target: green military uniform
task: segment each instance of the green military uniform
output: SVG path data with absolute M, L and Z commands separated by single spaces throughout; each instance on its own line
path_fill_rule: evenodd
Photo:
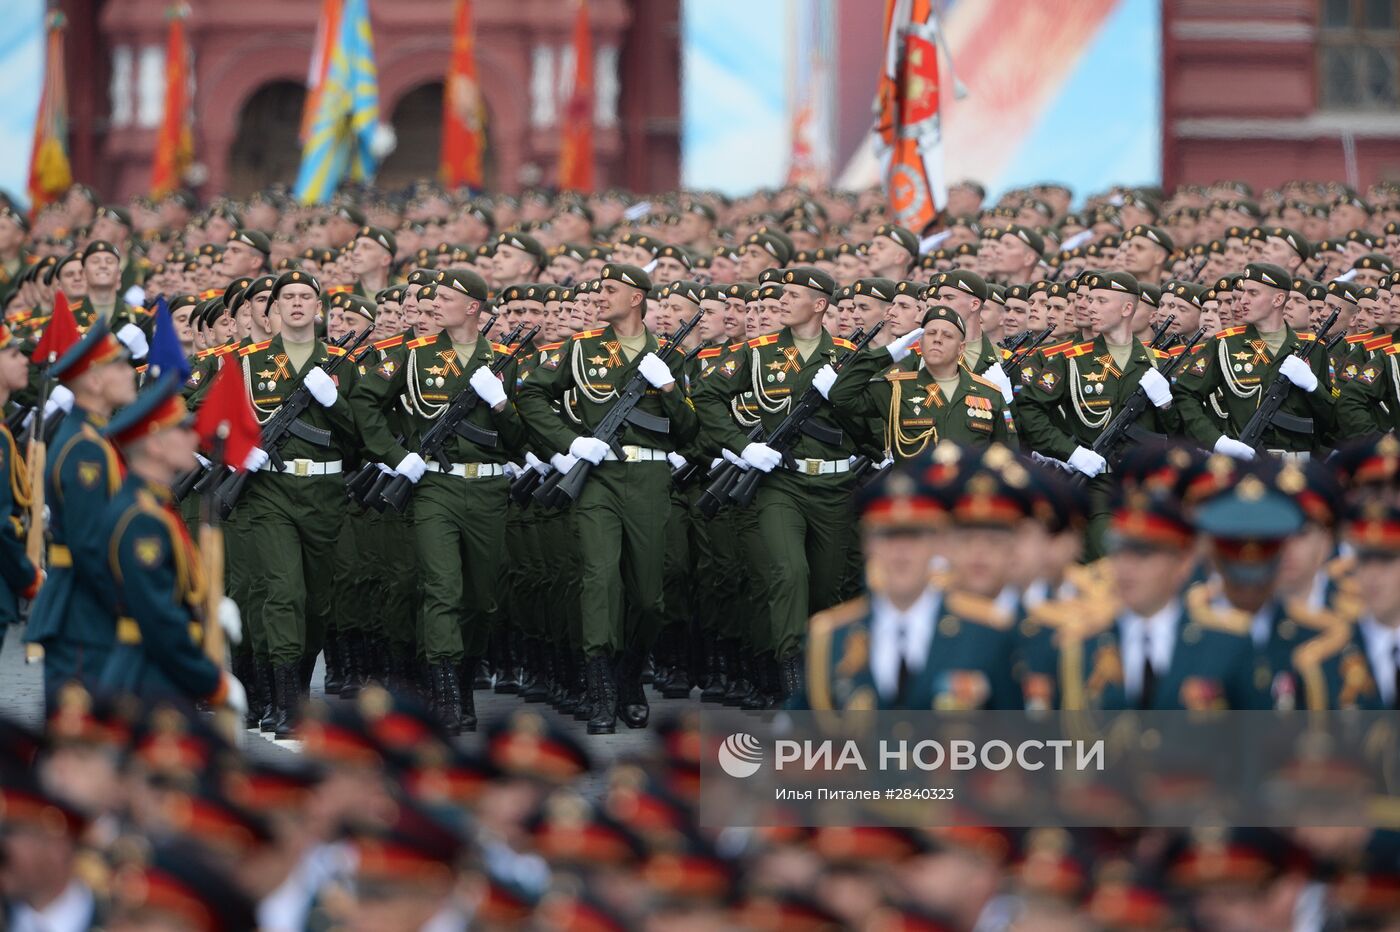
M 153 315 L 144 308 L 129 305 L 119 296 L 108 318 L 109 327 L 115 332 L 127 323 L 134 324 L 149 333 L 154 325 Z M 92 305 L 89 297 L 85 296 L 70 307 L 81 331 L 86 331 L 98 317 L 98 312 Z
M 1375 432 L 1400 432 L 1400 346 L 1387 334 L 1388 343 L 1379 343 L 1369 358 L 1359 363 L 1354 374 L 1342 382 L 1336 408 L 1337 433 L 1340 438 L 1360 437 Z
M 809 615 L 838 603 L 853 535 L 849 503 L 852 483 L 848 465 L 855 446 L 848 434 L 827 418 L 817 417 L 838 441 L 833 444 L 804 433 L 790 449 L 796 468 L 780 466 L 762 478 L 755 501 L 757 525 L 762 544 L 760 569 L 771 623 L 771 645 L 777 659 L 790 658 L 801 648 Z M 764 431 L 769 434 L 784 420 L 794 401 L 807 390 L 820 367 L 837 362 L 839 352 L 855 349 L 853 344 L 822 331 L 813 353 L 804 360 L 787 328 L 746 342 L 704 377 L 695 398 L 702 424 L 711 440 L 740 455 L 750 441 L 731 415 L 731 400 L 752 390 Z
M 946 398 L 936 380 L 913 353 L 914 366 L 892 366 L 887 350 L 868 348 L 845 366 L 831 390 L 831 404 L 855 416 L 878 418 L 883 425 L 883 448 L 900 461 L 918 457 L 946 439 L 968 446 L 984 446 L 995 441 L 1013 447 L 1017 445 L 1016 427 L 998 386 L 959 366 L 956 389 Z
M 1277 376 L 1278 368 L 1296 343 L 1314 340 L 1313 334 L 1296 332 L 1286 325 L 1282 343 L 1277 354 L 1269 349 L 1252 323 L 1228 328 L 1217 333 L 1178 375 L 1176 398 L 1186 432 L 1201 446 L 1210 450 L 1222 434 L 1237 438 L 1258 406 L 1262 394 Z M 1319 382 L 1317 390 L 1308 394 L 1296 389 L 1291 390 L 1280 411 L 1299 419 L 1304 424 L 1311 422 L 1310 431 L 1293 431 L 1274 424 L 1264 432 L 1263 447 L 1268 450 L 1286 452 L 1319 452 L 1333 429 L 1333 391 L 1326 354 L 1314 351 L 1309 358 L 1309 365 Z M 1228 423 L 1222 430 L 1211 410 L 1211 396 L 1217 394 Z

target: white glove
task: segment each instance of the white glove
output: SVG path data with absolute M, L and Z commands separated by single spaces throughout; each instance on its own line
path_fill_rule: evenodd
M 609 451 L 608 445 L 602 441 L 595 438 L 580 436 L 573 440 L 569 449 L 569 454 L 579 459 L 585 460 L 594 465 L 601 463 Z
M 134 324 L 128 323 L 121 327 L 115 334 L 116 339 L 125 346 L 132 358 L 141 359 L 147 356 L 149 349 L 147 338 L 140 328 Z
M 1280 376 L 1287 379 L 1290 383 L 1307 393 L 1315 392 L 1319 384 L 1316 376 L 1306 362 L 1300 357 L 1296 355 L 1289 355 L 1281 363 L 1278 371 Z
M 1216 442 L 1213 448 L 1215 452 L 1240 460 L 1247 461 L 1253 460 L 1256 456 L 1256 451 L 1249 446 L 1235 439 L 1222 435 Z
M 886 348 L 894 362 L 900 362 L 909 355 L 912 346 L 919 342 L 924 332 L 923 327 L 918 327 L 888 344 Z
M 337 397 L 337 390 L 334 383 L 321 367 L 317 366 L 311 369 L 303 379 L 303 383 L 321 406 L 329 408 L 335 404 Z
M 554 469 L 562 474 L 567 474 L 578 462 L 578 458 L 566 453 L 564 454 L 555 454 L 551 456 L 550 464 Z
M 241 643 L 243 631 L 241 613 L 237 604 L 232 598 L 225 596 L 220 603 L 218 611 L 218 621 L 224 632 L 226 640 L 231 644 L 236 646 Z
M 1036 451 L 1031 451 L 1030 456 L 1033 461 L 1046 466 L 1052 466 L 1068 472 L 1074 472 L 1073 468 L 1067 463 L 1063 461 L 1053 457 L 1046 456 Z
M 512 462 L 506 462 L 503 466 L 503 470 L 507 478 L 513 480 L 519 476 L 522 471 L 520 466 Z
M 527 452 L 525 458 L 527 467 L 533 469 L 542 475 L 547 475 L 551 468 L 550 464 L 542 461 L 532 453 Z
M 507 399 L 501 380 L 486 367 L 480 367 L 473 372 L 469 380 L 469 384 L 476 392 L 479 398 L 490 407 L 494 409 L 503 406 Z
M 1167 379 L 1155 369 L 1149 368 L 1141 377 L 1139 384 L 1153 405 L 1159 408 L 1168 408 L 1172 402 L 1171 386 Z
M 44 410 L 44 416 L 46 420 L 60 410 L 67 414 L 71 410 L 74 400 L 74 396 L 71 390 L 60 384 L 56 384 L 51 391 Z
M 675 379 L 666 363 L 654 353 L 648 353 L 639 361 L 638 370 L 653 388 L 663 389 L 674 383 Z
M 411 483 L 416 484 L 422 477 L 426 471 L 426 463 L 418 453 L 411 452 L 393 468 L 394 472 L 409 479 Z
M 241 717 L 247 713 L 248 705 L 246 690 L 241 681 L 225 671 L 224 675 L 225 695 L 224 706 Z
M 1107 462 L 1101 455 L 1086 447 L 1078 446 L 1070 456 L 1068 461 L 1070 466 L 1088 477 L 1092 478 L 1104 472 L 1107 468 Z
M 742 459 L 751 466 L 758 469 L 764 473 L 770 472 L 781 463 L 782 455 L 765 443 L 759 442 L 751 442 L 744 449 L 741 454 Z
M 829 390 L 837 379 L 838 374 L 830 364 L 825 364 L 815 374 L 812 381 L 812 386 L 818 390 L 822 397 L 829 400 Z
M 733 453 L 728 448 L 721 448 L 722 459 L 731 463 L 741 469 L 741 471 L 746 471 L 751 468 L 750 464 L 745 461 L 739 456 Z
M 383 474 L 394 476 L 398 475 L 393 469 L 386 464 L 382 463 L 375 463 L 377 469 Z
M 686 459 L 678 453 L 670 452 L 667 455 L 667 460 L 673 468 L 679 470 L 684 468 L 688 465 Z
M 254 472 L 263 468 L 269 462 L 269 454 L 264 450 L 258 447 L 253 447 L 245 459 L 243 466 L 249 472 Z
M 1008 405 L 1014 402 L 1014 393 L 1009 379 L 999 362 L 992 365 L 984 374 L 984 378 L 994 383 L 1000 390 L 1004 400 Z
M 881 461 L 875 465 L 875 469 L 880 470 L 884 469 L 893 465 L 894 461 L 892 454 L 887 453 Z

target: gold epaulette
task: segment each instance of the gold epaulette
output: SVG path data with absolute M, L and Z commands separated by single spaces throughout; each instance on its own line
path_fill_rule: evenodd
M 967 370 L 973 381 L 996 391 L 999 398 L 1001 389 L 997 384 L 990 381 L 970 370 Z
M 921 357 L 921 343 L 916 343 L 909 347 L 909 350 L 912 355 Z
M 776 332 L 765 334 L 747 341 L 748 348 L 758 348 L 776 343 L 780 335 Z
M 1240 325 L 1219 330 L 1214 335 L 1214 339 L 1222 339 L 1242 334 L 1246 332 L 1248 326 Z
M 397 334 L 394 336 L 372 343 L 373 348 L 383 350 L 397 347 L 402 345 L 404 338 L 403 334 Z
M 254 343 L 244 347 L 238 351 L 240 356 L 247 356 L 267 349 L 273 341 L 269 339 L 265 341 Z
M 208 357 L 213 351 L 207 347 L 196 351 L 193 358 L 198 361 L 201 361 Z
M 838 347 L 850 351 L 856 349 L 856 345 L 850 341 L 840 337 L 833 337 L 833 344 Z
M 607 327 L 597 328 L 592 330 L 582 331 L 574 334 L 572 338 L 575 340 L 590 339 L 599 336 L 605 332 Z
M 917 370 L 912 371 L 895 368 L 891 368 L 885 374 L 885 379 L 889 381 L 895 381 L 915 379 L 919 376 Z
M 1149 348 L 1154 358 L 1163 360 L 1173 358 L 1173 354 L 1167 350 L 1153 348 Z
M 211 351 L 211 354 L 220 357 L 235 352 L 239 347 L 239 341 L 234 341 L 222 346 L 216 347 Z
M 998 347 L 999 351 L 1003 360 L 1010 359 L 1013 354 L 1012 351 L 1005 347 Z
M 505 355 L 507 355 L 513 351 L 513 347 L 502 344 L 491 342 L 491 348 L 496 352 Z
M 718 357 L 725 349 L 720 346 L 708 347 L 703 349 L 697 354 L 697 358 L 704 359 L 708 359 Z
M 223 292 L 221 289 L 211 288 L 199 293 L 199 297 L 201 301 L 206 301 L 216 297 L 220 297 Z
M 437 339 L 437 335 L 429 335 L 414 339 L 405 344 L 409 349 L 414 349 L 433 344 Z
M 346 355 L 347 351 L 345 348 L 332 344 L 327 344 L 326 351 L 329 355 L 338 357 Z
M 1385 348 L 1384 353 L 1388 355 L 1395 355 L 1400 354 L 1400 343 L 1397 343 Z
M 1305 341 L 1316 341 L 1317 338 L 1316 334 L 1306 331 L 1301 331 L 1296 334 L 1299 339 Z
M 325 292 L 326 294 L 331 295 L 346 293 L 353 291 L 353 285 L 337 285 L 328 287 Z
M 1199 582 L 1190 587 L 1187 591 L 1185 599 L 1186 609 L 1192 621 L 1199 624 L 1203 627 L 1240 636 L 1248 636 L 1252 622 L 1251 614 L 1233 608 L 1218 610 L 1210 604 L 1212 595 L 1209 583 Z
M 1067 358 L 1072 358 L 1088 354 L 1094 349 L 1094 341 L 1088 341 L 1074 345 L 1069 349 L 1064 351 L 1063 355 Z
M 1007 630 L 1013 625 L 1013 617 L 999 606 L 995 600 L 965 593 L 955 592 L 945 595 L 944 608 L 947 612 L 961 619 L 999 630 Z
M 1028 613 L 1027 620 L 1038 625 L 1064 632 L 1067 636 L 1085 640 L 1112 626 L 1116 604 L 1111 598 L 1101 598 L 1082 594 L 1069 598 L 1054 598 L 1045 600 L 1032 608 Z

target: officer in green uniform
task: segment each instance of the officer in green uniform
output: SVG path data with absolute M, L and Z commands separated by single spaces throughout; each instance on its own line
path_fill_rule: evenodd
M 640 679 L 644 660 L 664 622 L 663 587 L 665 520 L 669 510 L 670 466 L 666 456 L 692 440 L 698 427 L 695 411 L 679 382 L 680 357 L 669 366 L 657 354 L 661 344 L 643 325 L 650 279 L 636 266 L 610 263 L 603 268 L 601 327 L 574 334 L 558 354 L 541 364 L 521 387 L 518 402 L 521 414 L 544 446 L 554 452 L 550 463 L 566 474 L 577 457 L 595 465 L 573 509 L 579 545 L 583 647 L 585 651 L 591 711 L 589 733 L 613 732 L 620 688 L 624 723 L 632 727 L 645 726 L 648 714 Z M 638 410 L 650 416 L 647 428 L 631 424 L 624 433 L 621 454 L 590 434 L 616 401 L 617 393 L 637 373 L 651 386 Z M 578 425 L 560 417 L 555 408 L 570 390 L 576 391 Z M 611 657 L 620 654 L 615 675 Z M 624 616 L 635 628 L 625 630 Z
M 1284 322 L 1283 309 L 1292 281 L 1282 269 L 1265 263 L 1249 263 L 1237 294 L 1237 312 L 1242 323 L 1220 330 L 1177 378 L 1174 391 L 1187 434 L 1204 448 L 1243 459 L 1252 459 L 1256 451 L 1236 439 L 1259 405 L 1260 396 L 1276 378 L 1287 378 L 1293 386 L 1280 412 L 1289 418 L 1287 425 L 1277 421 L 1264 432 L 1262 446 L 1269 451 L 1292 454 L 1316 452 L 1333 429 L 1333 389 L 1326 352 L 1313 351 L 1306 361 L 1293 351 L 1295 346 L 1314 339 L 1313 334 L 1296 332 Z M 1217 392 L 1229 421 L 1223 431 L 1212 414 L 1210 396 Z
M 295 706 L 306 690 L 335 603 L 331 562 L 343 510 L 343 458 L 359 450 L 354 419 L 344 395 L 354 383 L 353 368 L 341 366 L 334 381 L 322 367 L 345 352 L 316 338 L 316 316 L 321 290 L 319 282 L 306 271 L 284 271 L 272 288 L 270 300 L 281 320 L 281 332 L 270 340 L 251 343 L 238 349 L 238 362 L 258 422 L 266 423 L 293 392 L 304 384 L 314 399 L 280 450 L 285 463 L 282 471 L 259 467 L 249 479 L 239 508 L 254 536 L 255 560 L 251 570 L 263 579 L 263 618 L 273 675 L 276 737 L 285 738 L 293 734 Z
M 924 313 L 920 326 L 881 350 L 868 348 L 844 368 L 829 392 L 832 405 L 857 417 L 876 417 L 883 426 L 884 449 L 899 462 L 917 458 L 946 439 L 967 446 L 985 446 L 995 442 L 1015 447 L 1016 435 L 1011 413 L 998 387 L 962 366 L 964 327 L 962 316 L 946 305 L 936 305 Z M 897 354 L 917 363 L 917 368 L 898 364 Z M 909 352 L 916 340 L 921 352 Z
M 462 676 L 472 674 L 485 650 L 488 620 L 496 610 L 503 562 L 508 482 L 505 465 L 526 440 L 525 428 L 499 377 L 490 368 L 510 350 L 479 333 L 480 315 L 487 299 L 487 283 L 473 271 L 450 269 L 439 273 L 433 313 L 444 328 L 436 336 L 416 338 L 405 343 L 403 356 L 388 356 L 358 384 L 350 398 L 366 449 L 376 461 L 393 464 L 393 471 L 414 483 L 413 524 L 418 569 L 423 598 L 420 613 L 424 652 L 431 670 L 434 708 L 448 730 L 474 729 L 476 722 L 471 688 L 462 689 Z M 469 388 L 481 399 L 462 428 L 443 450 L 442 459 L 429 462 L 395 436 L 387 416 L 405 394 L 409 408 L 409 432 L 421 437 L 461 392 Z M 502 373 L 507 385 L 514 387 L 514 371 Z
M 789 452 L 789 460 L 762 440 L 751 440 L 731 416 L 731 400 L 748 390 L 754 393 L 765 432 L 771 432 L 785 419 L 794 401 L 814 385 L 826 396 L 837 375 L 829 366 L 854 345 L 832 335 L 822 326 L 836 282 L 816 268 L 798 267 L 782 273 L 781 312 L 782 329 L 748 341 L 705 377 L 695 395 L 696 408 L 709 439 L 743 460 L 743 467 L 765 472 L 755 502 L 761 561 L 759 568 L 770 618 L 772 654 L 778 665 L 782 700 L 800 691 L 802 646 L 808 617 L 839 601 L 852 533 L 849 499 L 851 489 L 850 460 L 855 446 L 847 431 L 826 415 L 812 418 Z
M 59 380 L 52 396 L 61 403 L 65 396 L 72 405 L 50 442 L 45 475 L 45 502 L 49 512 L 48 578 L 32 608 L 25 641 L 43 650 L 45 693 L 51 703 L 64 683 L 74 680 L 92 691 L 114 641 L 103 584 L 107 540 L 100 533 L 103 511 L 122 480 L 117 453 L 99 432 L 115 410 L 136 398 L 135 375 L 124 350 L 107 328 L 105 321 L 98 320 L 84 336 L 49 368 L 49 375 Z
M 1021 708 L 1023 699 L 1012 674 L 1016 638 L 1011 616 L 996 600 L 1012 571 L 1004 556 L 1034 501 L 1027 467 L 1001 444 L 974 450 L 947 441 L 919 464 L 905 463 L 877 482 L 860 503 L 869 595 L 816 614 L 810 622 L 804 690 L 793 698 L 792 707 L 818 710 L 928 709 L 951 710 Z M 928 566 L 941 554 L 950 561 L 947 574 L 931 579 Z
M 37 594 L 43 579 L 42 571 L 27 558 L 23 528 L 30 502 L 30 479 L 16 442 L 7 425 L 0 421 L 0 639 L 4 636 L 8 627 L 20 621 L 19 599 L 33 599 Z M 12 392 L 23 389 L 28 383 L 28 363 L 14 334 L 0 323 L 0 409 L 4 408 Z
M 107 621 L 116 631 L 116 643 L 101 673 L 97 688 L 104 695 L 132 695 L 144 700 L 175 698 L 227 706 L 241 716 L 248 710 L 243 684 L 213 661 L 202 649 L 204 625 L 225 624 L 225 618 L 203 618 L 208 581 L 200 556 L 171 499 L 170 484 L 179 472 L 192 467 L 198 440 L 174 374 L 159 378 L 110 421 L 102 433 L 120 450 L 128 471 L 102 518 L 102 537 L 107 555 L 106 577 L 114 601 Z

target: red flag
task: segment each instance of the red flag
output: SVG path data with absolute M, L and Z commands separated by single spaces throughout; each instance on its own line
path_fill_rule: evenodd
M 239 471 L 252 450 L 261 440 L 260 429 L 241 378 L 241 367 L 227 354 L 196 416 L 196 430 L 205 449 L 213 449 L 216 437 L 223 436 L 223 461 Z
M 178 188 L 193 159 L 193 141 L 188 94 L 189 86 L 189 59 L 185 31 L 185 20 L 190 11 L 188 5 L 181 1 L 166 12 L 169 21 L 166 56 L 166 79 L 163 121 L 158 133 L 152 173 L 151 194 L 154 199 L 163 198 Z
M 67 149 L 68 113 L 63 48 L 63 32 L 67 21 L 61 12 L 53 11 L 48 14 L 47 26 L 48 34 L 44 77 L 31 154 L 28 188 L 31 201 L 31 216 L 37 215 L 40 210 L 60 197 L 73 183 Z
M 901 225 L 918 232 L 933 220 L 946 201 L 946 186 L 943 175 L 937 30 L 939 26 L 929 0 L 887 0 L 885 19 L 885 58 L 877 95 L 876 129 L 887 158 L 886 189 L 891 211 Z
M 37 365 L 48 365 L 60 357 L 81 340 L 81 333 L 64 293 L 56 291 L 54 311 L 31 357 L 31 361 Z
M 558 171 L 558 187 L 563 190 L 592 193 L 594 189 L 593 116 L 594 107 L 592 47 L 587 5 L 587 0 L 579 0 L 573 38 L 575 70 L 572 89 L 564 109 Z
M 453 187 L 463 185 L 478 189 L 484 186 L 483 157 L 485 146 L 485 111 L 475 60 L 472 0 L 456 0 L 452 54 L 444 92 L 443 132 L 440 161 L 440 177 L 444 184 Z

